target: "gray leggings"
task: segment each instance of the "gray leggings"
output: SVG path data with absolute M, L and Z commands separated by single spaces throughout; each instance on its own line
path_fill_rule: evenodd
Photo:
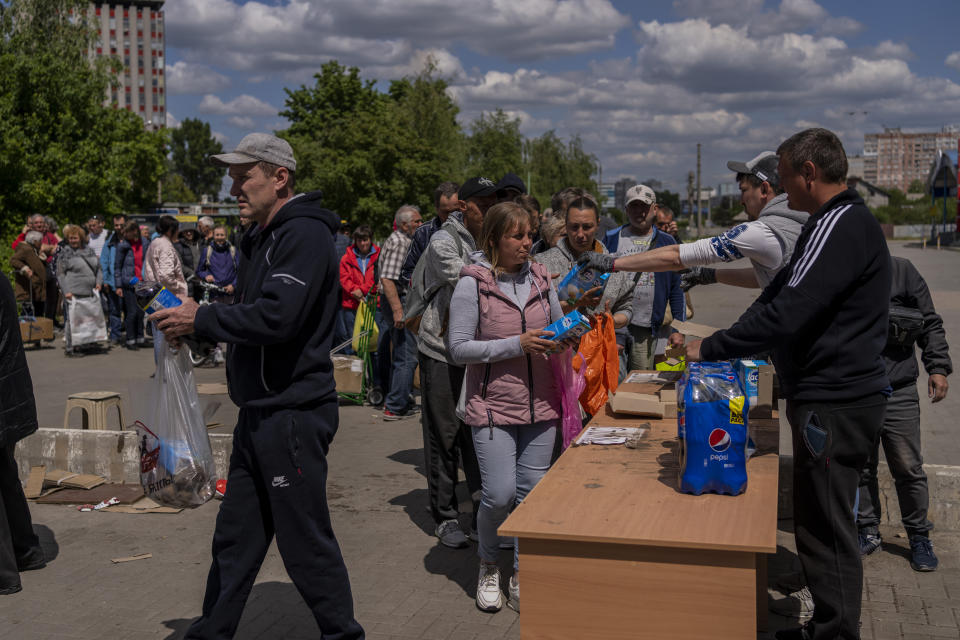
M 549 469 L 557 427 L 557 420 L 526 425 L 479 427 L 472 428 L 474 444 L 482 479 L 482 497 L 479 509 L 477 526 L 479 539 L 478 554 L 482 560 L 493 563 L 497 560 L 499 548 L 498 528 L 505 520 L 514 506 L 520 503 Z M 514 545 L 514 570 L 518 569 L 518 545 Z

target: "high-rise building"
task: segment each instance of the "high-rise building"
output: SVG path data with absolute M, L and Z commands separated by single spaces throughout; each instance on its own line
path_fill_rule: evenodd
M 146 127 L 152 129 L 163 127 L 166 119 L 165 84 L 164 68 L 165 52 L 163 0 L 91 2 L 88 11 L 88 19 L 97 32 L 98 37 L 92 48 L 91 56 L 115 56 L 120 59 L 123 66 L 117 76 L 117 82 L 108 87 L 104 103 L 128 110 L 139 115 L 144 121 Z
M 896 188 L 906 193 L 913 180 L 925 181 L 931 164 L 935 158 L 938 150 L 957 149 L 960 127 L 943 127 L 939 132 L 905 133 L 899 128 L 885 128 L 882 133 L 865 134 L 864 139 L 863 165 L 862 178 L 868 182 L 881 187 Z

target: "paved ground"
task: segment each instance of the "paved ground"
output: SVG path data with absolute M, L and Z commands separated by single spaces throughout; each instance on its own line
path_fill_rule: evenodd
M 493 616 L 477 611 L 473 603 L 477 561 L 473 550 L 449 550 L 436 545 L 427 511 L 419 420 L 384 423 L 370 407 L 344 407 L 341 412 L 341 428 L 331 452 L 329 497 L 335 527 L 351 574 L 357 613 L 370 639 L 519 638 L 519 616 L 507 609 Z M 199 611 L 209 559 L 209 547 L 217 506 L 216 502 L 175 515 L 137 515 L 79 512 L 70 507 L 34 505 L 35 524 L 53 561 L 45 570 L 23 574 L 24 592 L 0 599 L 0 638 L 86 639 L 177 638 Z M 960 533 L 936 532 L 934 538 L 943 566 L 934 574 L 912 573 L 904 557 L 907 542 L 885 529 L 885 550 L 866 559 L 864 639 L 960 637 Z M 68 361 L 57 348 L 29 354 L 43 427 L 62 425 L 63 401 L 68 392 L 107 388 L 135 397 L 136 385 L 147 382 L 152 366 L 151 352 L 119 352 Z M 274 547 L 269 553 L 247 607 L 237 638 L 319 638 L 310 614 L 287 578 Z M 921 251 L 894 244 L 894 253 L 912 258 L 930 283 L 950 336 L 960 335 L 960 280 L 956 276 L 960 253 Z M 955 392 L 937 407 L 924 406 L 924 450 L 928 463 L 960 464 L 960 444 L 946 430 L 956 422 L 945 417 L 960 410 L 960 394 Z M 698 322 L 725 327 L 750 300 L 750 292 L 715 286 L 697 291 Z M 779 538 L 780 552 L 770 565 L 772 577 L 795 564 L 789 521 L 783 521 Z M 213 419 L 231 426 L 237 410 L 225 400 Z M 152 559 L 113 565 L 109 559 L 148 552 Z M 222 369 L 198 371 L 200 382 L 223 381 Z M 773 629 L 789 624 L 785 618 L 773 617 Z M 509 554 L 503 553 L 502 568 L 509 569 Z

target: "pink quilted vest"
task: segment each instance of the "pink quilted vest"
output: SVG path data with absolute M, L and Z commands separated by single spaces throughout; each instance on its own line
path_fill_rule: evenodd
M 519 425 L 558 419 L 560 415 L 560 396 L 547 355 L 526 354 L 519 357 L 492 363 L 467 365 L 465 374 L 466 396 L 465 423 L 473 427 L 483 427 L 499 425 Z M 529 329 L 545 327 L 550 324 L 549 277 L 544 266 L 538 263 L 530 263 L 532 280 L 529 298 L 522 310 L 501 292 L 490 269 L 480 265 L 468 265 L 463 268 L 460 275 L 474 277 L 478 284 L 479 320 L 476 340 L 490 340 L 516 336 Z

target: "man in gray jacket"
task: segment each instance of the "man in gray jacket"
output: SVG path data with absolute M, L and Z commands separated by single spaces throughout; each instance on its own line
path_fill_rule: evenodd
M 587 253 L 579 262 L 608 271 L 662 272 L 692 268 L 690 273 L 682 275 L 682 286 L 686 290 L 697 284 L 721 283 L 750 288 L 765 288 L 781 268 L 788 264 L 798 237 L 810 214 L 790 209 L 777 172 L 778 157 L 775 153 L 766 150 L 748 162 L 729 161 L 726 166 L 737 173 L 742 203 L 750 221 L 740 224 L 717 236 L 690 243 L 671 245 L 623 257 Z M 752 267 L 741 269 L 717 270 L 704 265 L 735 261 L 742 258 L 749 258 Z
M 462 456 L 467 485 L 473 499 L 474 531 L 481 484 L 479 469 L 470 431 L 455 414 L 466 370 L 451 359 L 445 338 L 450 299 L 464 266 L 470 263 L 469 254 L 477 249 L 477 241 L 487 209 L 496 202 L 496 184 L 487 178 L 475 177 L 465 182 L 458 191 L 458 210 L 451 213 L 445 223 L 432 237 L 420 260 L 426 260 L 424 273 L 425 297 L 429 302 L 422 316 L 418 336 L 418 357 L 420 372 L 424 449 L 430 508 L 436 524 L 435 534 L 445 546 L 457 548 L 467 546 L 467 538 L 459 525 L 456 492 L 458 454 Z

